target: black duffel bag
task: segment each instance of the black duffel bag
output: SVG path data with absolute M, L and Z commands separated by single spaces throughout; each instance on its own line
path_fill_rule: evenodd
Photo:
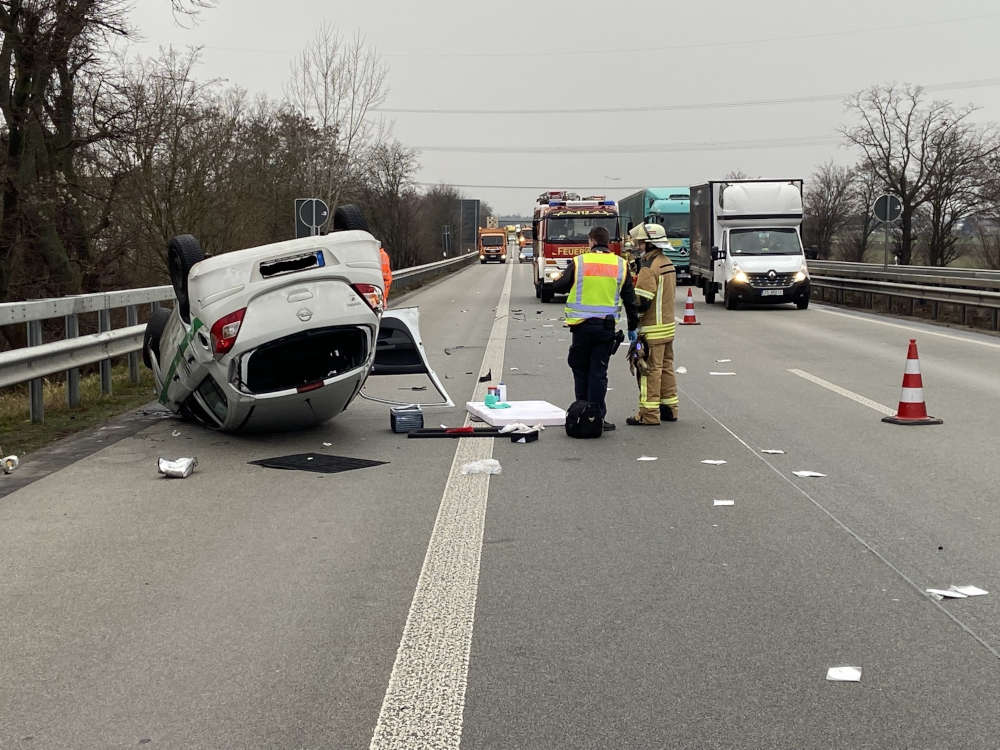
M 603 430 L 603 419 L 597 404 L 581 400 L 573 403 L 568 409 L 565 424 L 565 431 L 569 437 L 585 439 L 601 437 Z

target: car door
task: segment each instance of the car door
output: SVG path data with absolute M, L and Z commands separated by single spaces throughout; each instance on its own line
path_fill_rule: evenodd
M 386 311 L 382 315 L 376 341 L 376 349 L 373 363 L 369 376 L 378 375 L 409 375 L 420 374 L 427 375 L 433 385 L 444 400 L 440 402 L 418 404 L 422 406 L 454 406 L 453 402 L 440 380 L 429 364 L 423 344 L 419 328 L 419 307 L 410 307 Z M 360 395 L 368 400 L 391 405 L 406 405 L 414 403 L 389 400 L 369 395 L 362 391 Z

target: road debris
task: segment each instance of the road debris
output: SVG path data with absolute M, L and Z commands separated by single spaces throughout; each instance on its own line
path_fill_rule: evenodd
M 939 600 L 947 598 L 962 599 L 977 596 L 987 595 L 989 592 L 975 586 L 959 586 L 953 585 L 946 589 L 929 588 L 924 590 L 932 599 Z
M 826 680 L 831 681 L 854 682 L 861 682 L 862 668 L 851 666 L 844 666 L 842 667 L 833 667 L 829 668 L 826 676 Z
M 724 372 L 720 371 L 710 371 L 709 374 L 711 376 L 735 376 L 736 374 L 735 372 L 731 372 L 727 371 Z
M 702 464 L 713 465 L 722 465 L 728 462 L 724 460 L 712 459 L 706 459 L 701 461 Z
M 420 386 L 400 387 L 399 390 L 419 391 L 423 391 L 427 390 L 427 386 L 423 385 L 425 386 Z
M 687 368 L 683 366 L 680 366 L 675 368 L 675 373 L 678 374 L 687 374 Z
M 636 459 L 638 461 L 655 461 L 659 459 L 657 458 L 659 457 L 643 455 Z
M 182 434 L 181 431 L 177 430 L 173 430 L 172 433 L 172 437 L 178 437 Z
M 728 359 L 716 359 L 715 362 L 718 363 L 730 363 L 734 360 L 726 358 Z
M 519 368 L 517 367 L 509 367 L 508 369 L 513 372 L 514 371 L 519 371 Z
M 722 506 L 734 506 L 735 502 L 733 499 L 713 499 L 713 507 Z
M 827 475 L 817 472 L 809 470 L 800 470 L 791 472 L 796 476 L 803 478 L 813 478 L 826 477 Z
M 780 449 L 761 449 L 760 452 L 764 454 L 781 455 L 785 454 L 785 451 Z
M 484 375 L 480 376 L 479 382 L 488 382 L 492 380 L 492 373 L 491 369 Z
M 322 445 L 324 447 L 332 447 L 332 443 L 330 442 L 323 442 Z
M 184 457 L 176 459 L 168 459 L 161 457 L 158 460 L 158 472 L 169 478 L 185 478 L 191 475 L 198 464 L 196 457 Z
M 9 455 L 0 460 L 2 462 L 3 472 L 8 475 L 18 468 L 19 464 L 19 458 L 15 455 Z
M 484 474 L 491 475 L 501 473 L 501 466 L 498 460 L 494 459 L 483 459 L 464 464 L 461 468 L 461 474 L 465 475 L 474 474 Z
M 952 585 L 950 589 L 964 594 L 968 597 L 982 596 L 990 594 L 989 592 L 976 586 L 968 585 Z
M 289 470 L 299 470 L 320 473 L 336 473 L 381 465 L 389 462 L 323 454 L 308 453 L 290 455 L 249 461 L 248 463 L 266 468 Z

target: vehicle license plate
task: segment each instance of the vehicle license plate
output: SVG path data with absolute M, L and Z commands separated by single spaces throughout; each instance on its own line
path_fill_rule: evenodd
M 762 291 L 762 296 L 780 296 L 784 294 L 784 290 L 780 289 L 766 289 Z

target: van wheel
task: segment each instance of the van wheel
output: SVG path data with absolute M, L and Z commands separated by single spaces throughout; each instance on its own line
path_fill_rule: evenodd
M 204 252 L 197 240 L 192 234 L 177 235 L 169 241 L 167 254 L 168 268 L 170 277 L 177 301 L 177 309 L 182 320 L 186 323 L 190 323 L 190 300 L 188 292 L 188 277 L 192 267 L 205 258 Z
M 337 207 L 334 212 L 333 223 L 333 231 L 347 231 L 354 230 L 369 231 L 369 226 L 360 208 L 354 204 L 346 204 Z
M 716 295 L 714 282 L 710 282 L 706 281 L 704 287 L 704 295 L 705 303 L 708 305 L 714 304 Z
M 799 310 L 804 310 L 808 308 L 809 302 L 809 297 L 806 297 L 795 302 L 796 306 Z
M 143 339 L 142 360 L 147 368 L 152 369 L 151 354 L 155 355 L 159 363 L 160 356 L 160 340 L 170 315 L 171 311 L 164 309 L 157 309 L 151 316 L 146 325 Z
M 733 310 L 737 309 L 738 301 L 735 294 L 729 289 L 728 284 L 724 295 L 724 302 L 726 310 Z

